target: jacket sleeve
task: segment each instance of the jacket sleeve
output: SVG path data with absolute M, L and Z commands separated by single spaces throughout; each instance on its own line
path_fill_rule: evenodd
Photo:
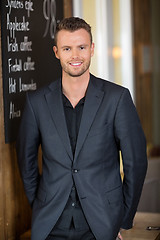
M 26 99 L 26 103 L 21 122 L 17 141 L 16 145 L 18 162 L 20 171 L 24 186 L 25 191 L 30 204 L 32 205 L 33 201 L 34 201 L 38 184 L 39 180 L 38 158 L 38 150 L 40 142 L 40 136 L 38 127 L 35 115 L 29 99 L 29 95 L 27 93 Z
M 124 206 L 124 213 L 123 222 L 121 227 L 125 229 L 132 228 L 133 223 L 133 219 L 135 215 L 140 197 L 146 173 L 147 167 L 146 144 L 145 136 L 144 135 L 139 118 L 137 114 L 136 109 L 132 101 L 129 91 L 125 88 L 118 103 L 115 119 L 115 133 L 117 141 L 119 145 L 122 156 L 124 175 L 123 184 Z

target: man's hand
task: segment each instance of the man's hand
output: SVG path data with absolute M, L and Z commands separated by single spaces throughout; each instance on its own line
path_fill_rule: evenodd
M 116 240 L 123 240 L 123 239 L 120 232 L 119 232 L 117 237 Z

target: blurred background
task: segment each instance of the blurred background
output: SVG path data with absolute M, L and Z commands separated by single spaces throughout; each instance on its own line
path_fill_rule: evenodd
M 160 212 L 160 93 L 159 95 L 160 87 L 160 29 L 159 25 L 160 19 L 160 0 L 154 0 L 89 0 L 85 1 L 73 0 L 73 12 L 74 16 L 78 16 L 83 18 L 91 24 L 93 35 L 93 40 L 95 43 L 95 55 L 92 60 L 91 72 L 96 75 L 114 82 L 129 88 L 138 112 L 145 134 L 147 141 L 147 149 L 149 164 L 148 171 L 141 199 L 138 210 L 140 211 L 155 212 Z
M 149 166 L 139 206 L 137 211 L 144 212 L 160 213 L 160 29 L 159 25 L 160 21 L 160 0 L 63 0 L 64 17 L 73 16 L 83 17 L 92 26 L 93 39 L 95 46 L 95 54 L 92 60 L 90 72 L 97 76 L 127 87 L 130 91 L 138 112 L 147 140 L 147 150 Z M 17 165 L 15 149 L 15 143 L 5 144 L 4 134 L 3 101 L 2 66 L 0 69 L 0 194 L 0 240 L 18 240 L 21 234 L 30 229 L 31 215 L 31 209 L 25 196 Z M 0 59 L 0 66 L 2 62 Z

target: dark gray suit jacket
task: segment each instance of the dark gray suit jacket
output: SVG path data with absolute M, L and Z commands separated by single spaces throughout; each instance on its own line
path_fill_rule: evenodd
M 137 113 L 129 92 L 126 88 L 117 85 L 90 75 L 90 80 L 86 96 L 85 101 L 74 159 L 72 152 L 66 124 L 62 100 L 61 85 L 60 79 L 52 83 L 48 86 L 33 93 L 27 94 L 26 105 L 21 123 L 17 146 L 18 161 L 26 193 L 33 210 L 32 217 L 32 240 L 44 240 L 47 236 L 57 221 L 63 210 L 70 194 L 72 185 L 74 179 L 82 207 L 88 222 L 97 240 L 111 240 L 115 239 L 120 227 L 127 229 L 132 227 L 132 222 L 136 211 L 142 188 L 147 168 L 146 147 L 145 139 Z M 43 170 L 42 175 L 39 175 L 37 159 L 37 152 L 40 144 L 41 144 L 43 156 Z M 119 150 L 122 154 L 124 171 L 124 179 L 122 184 L 119 168 L 120 157 L 119 156 Z

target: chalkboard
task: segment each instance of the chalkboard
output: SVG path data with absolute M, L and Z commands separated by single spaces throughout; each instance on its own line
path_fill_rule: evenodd
M 15 141 L 16 139 L 23 110 L 25 101 L 25 96 L 27 91 L 33 91 L 57 79 L 61 74 L 61 68 L 59 62 L 55 57 L 53 51 L 55 29 L 57 22 L 63 18 L 64 13 L 63 0 L 18 0 L 20 1 L 12 0 L 3 0 L 1 3 L 1 18 L 2 52 L 2 64 L 3 86 L 4 110 L 5 141 L 7 143 Z
M 25 96 L 27 91 L 33 91 L 57 79 L 61 74 L 61 69 L 59 61 L 55 57 L 53 51 L 55 29 L 57 22 L 63 18 L 64 13 L 63 4 L 63 0 L 7 0 L 1 0 L 1 18 L 2 52 L 2 64 L 3 86 L 4 110 L 5 140 L 6 143 L 12 142 L 16 140 L 17 135 L 25 101 Z

